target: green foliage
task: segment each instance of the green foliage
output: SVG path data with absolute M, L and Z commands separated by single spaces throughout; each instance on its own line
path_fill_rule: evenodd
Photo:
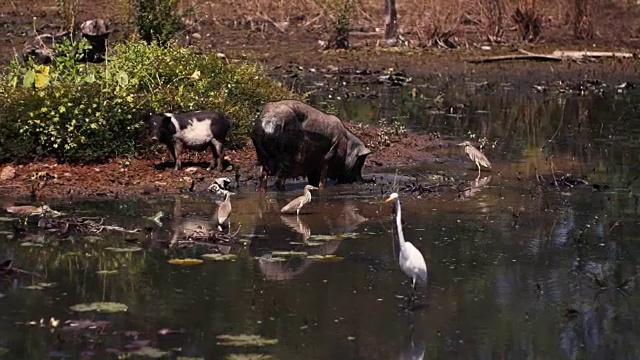
M 76 53 L 59 57 L 50 65 L 41 65 L 12 63 L 2 77 L 0 87 L 0 161 L 15 160 L 32 160 L 49 156 L 68 161 L 85 162 L 99 161 L 114 156 L 139 154 L 149 147 L 147 126 L 144 120 L 149 113 L 171 111 L 216 110 L 226 112 L 235 122 L 227 139 L 231 148 L 245 144 L 254 119 L 265 102 L 296 97 L 277 82 L 263 74 L 258 66 L 247 64 L 227 64 L 213 54 L 200 56 L 190 49 L 170 44 L 166 47 L 141 41 L 116 45 L 115 54 L 105 65 L 82 64 L 75 62 Z
M 176 0 L 130 0 L 135 3 L 136 19 L 136 23 L 140 37 L 148 43 L 156 42 L 164 46 L 175 37 L 182 28 L 178 6 L 180 1 Z

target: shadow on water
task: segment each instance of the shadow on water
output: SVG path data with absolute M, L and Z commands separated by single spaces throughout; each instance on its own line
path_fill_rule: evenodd
M 457 178 L 450 191 L 425 192 L 413 197 L 402 191 L 404 234 L 424 255 L 429 271 L 429 285 L 418 290 L 425 308 L 411 313 L 400 309 L 409 288 L 394 255 L 391 234 L 391 206 L 380 202 L 389 185 L 340 185 L 317 191 L 300 216 L 279 214 L 279 208 L 301 193 L 296 183 L 289 192 L 260 194 L 242 187 L 233 198 L 230 228 L 237 241 L 212 248 L 174 246 L 183 238 L 215 228 L 216 197 L 208 193 L 129 200 L 91 200 L 48 204 L 51 208 L 79 216 L 104 216 L 106 223 L 140 231 L 133 234 L 107 230 L 96 234 L 70 233 L 61 238 L 38 228 L 33 218 L 22 235 L 11 238 L 18 223 L 3 213 L 0 223 L 0 261 L 10 258 L 15 269 L 41 274 L 9 273 L 0 267 L 0 353 L 2 358 L 40 359 L 52 356 L 114 358 L 118 352 L 161 351 L 175 355 L 222 359 L 234 354 L 268 354 L 278 359 L 567 358 L 638 358 L 640 296 L 635 288 L 640 242 L 637 135 L 640 131 L 638 94 L 591 96 L 500 94 L 429 94 L 429 87 L 419 87 L 415 96 L 404 86 L 373 99 L 343 100 L 332 104 L 346 118 L 368 121 L 381 117 L 400 119 L 405 125 L 460 139 L 488 140 L 484 150 L 495 166 L 478 177 L 475 168 L 458 149 L 437 149 L 448 161 L 415 169 L 400 169 L 398 186 L 411 181 L 415 173 L 445 172 Z M 216 337 L 223 334 L 254 334 L 278 341 L 271 345 L 225 346 Z M 93 302 L 115 302 L 128 305 L 127 313 L 75 312 L 69 306 Z M 211 251 L 236 255 L 236 259 L 183 266 L 166 263 L 171 258 L 198 258 Z M 553 170 L 586 178 L 587 184 L 554 186 Z M 395 180 L 395 169 L 376 171 L 385 182 Z M 148 218 L 162 210 L 161 228 Z M 51 317 L 62 320 L 54 330 L 48 326 Z M 127 253 L 109 248 L 140 248 Z

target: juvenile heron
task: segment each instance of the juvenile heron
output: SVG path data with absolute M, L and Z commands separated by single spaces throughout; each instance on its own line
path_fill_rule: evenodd
M 227 191 L 224 191 L 224 200 L 219 206 L 217 210 L 217 217 L 219 226 L 223 226 L 226 221 L 227 221 L 232 210 L 232 208 L 230 200 L 231 192 Z
M 397 193 L 392 193 L 385 201 L 384 203 L 394 201 L 395 228 L 400 248 L 400 252 L 398 260 L 401 269 L 406 275 L 412 279 L 412 291 L 409 299 L 410 303 L 413 299 L 414 292 L 418 283 L 423 284 L 427 284 L 427 268 L 426 263 L 422 254 L 411 242 L 405 241 L 402 228 L 401 207 L 399 197 Z
M 490 169 L 491 169 L 491 163 L 483 153 L 472 145 L 469 141 L 465 141 L 457 145 L 464 147 L 465 152 L 471 160 L 475 162 L 475 163 L 478 168 L 478 178 L 481 173 L 481 165 Z
M 10 206 L 5 209 L 8 213 L 12 213 L 17 215 L 21 217 L 24 224 L 26 224 L 29 217 L 38 215 L 39 216 L 43 216 L 47 212 L 55 212 L 46 205 L 39 207 L 28 205 L 23 205 L 21 206 Z
M 304 188 L 304 194 L 296 198 L 283 207 L 280 211 L 282 213 L 289 213 L 295 210 L 298 217 L 299 215 L 300 209 L 305 205 L 311 201 L 311 194 L 310 190 L 315 190 L 319 188 L 307 184 Z

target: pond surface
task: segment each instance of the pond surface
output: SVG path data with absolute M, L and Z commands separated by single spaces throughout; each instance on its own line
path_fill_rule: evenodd
M 232 199 L 231 230 L 240 241 L 217 250 L 238 256 L 232 261 L 206 261 L 192 266 L 168 264 L 170 258 L 198 258 L 212 249 L 195 248 L 179 249 L 168 245 L 189 231 L 211 228 L 216 206 L 212 193 L 129 200 L 49 203 L 52 208 L 77 216 L 106 217 L 105 224 L 147 230 L 133 234 L 105 230 L 95 235 L 72 234 L 62 239 L 38 231 L 35 218 L 29 222 L 24 237 L 10 240 L 13 221 L 0 221 L 0 254 L 13 260 L 13 266 L 42 276 L 3 277 L 0 302 L 0 359 L 78 358 L 117 358 L 117 352 L 202 358 L 346 359 L 557 358 L 630 359 L 640 358 L 640 293 L 633 288 L 639 270 L 640 226 L 638 219 L 640 109 L 638 93 L 597 96 L 535 95 L 530 93 L 454 94 L 430 94 L 427 87 L 376 90 L 378 98 L 342 99 L 328 103 L 343 117 L 368 122 L 381 118 L 456 139 L 488 140 L 485 152 L 495 166 L 476 180 L 476 168 L 456 149 L 436 149 L 443 162 L 416 169 L 400 169 L 400 174 L 445 172 L 460 182 L 458 189 L 426 193 L 417 198 L 401 192 L 405 237 L 423 252 L 429 271 L 429 285 L 418 289 L 418 305 L 408 310 L 403 306 L 410 289 L 406 276 L 399 270 L 391 237 L 391 205 L 380 203 L 389 186 L 335 186 L 314 193 L 313 201 L 299 215 L 280 216 L 278 209 L 300 193 L 300 185 L 284 193 L 256 194 L 252 185 L 240 188 Z M 72 304 L 114 301 L 128 306 L 126 312 L 113 313 L 70 311 Z M 218 335 L 259 335 L 278 343 L 227 346 Z M 588 185 L 553 187 L 551 170 L 586 178 Z M 146 218 L 163 211 L 162 228 Z M 135 246 L 141 251 L 117 252 L 106 248 Z M 48 325 L 51 317 L 61 321 L 54 330 Z M 264 354 L 245 358 L 234 354 Z M 375 170 L 393 175 L 395 169 Z M 44 246 L 22 246 L 25 241 Z M 306 252 L 283 255 L 277 251 Z

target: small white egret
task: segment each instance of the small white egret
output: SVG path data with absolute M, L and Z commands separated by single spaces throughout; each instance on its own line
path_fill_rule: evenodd
M 397 193 L 392 193 L 385 201 L 384 203 L 394 201 L 395 228 L 397 235 L 400 248 L 399 258 L 398 259 L 400 268 L 406 275 L 412 279 L 412 291 L 409 299 L 410 303 L 413 299 L 414 292 L 418 283 L 423 284 L 427 284 L 427 267 L 423 256 L 419 250 L 409 241 L 405 241 L 402 228 L 401 207 L 399 197 Z
M 232 193 L 223 189 L 224 196 L 224 200 L 219 206 L 217 210 L 217 215 L 218 224 L 221 228 L 228 219 L 232 210 L 232 206 L 231 204 L 230 197 Z
M 296 198 L 291 201 L 280 210 L 281 213 L 289 213 L 295 210 L 298 217 L 299 215 L 300 209 L 305 205 L 311 201 L 311 195 L 310 190 L 317 190 L 318 188 L 311 185 L 306 185 L 304 188 L 304 194 Z

